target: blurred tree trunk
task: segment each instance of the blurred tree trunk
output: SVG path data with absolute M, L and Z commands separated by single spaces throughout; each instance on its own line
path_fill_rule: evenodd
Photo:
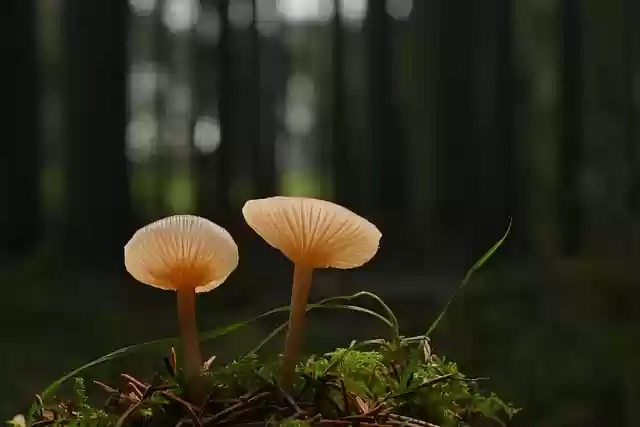
M 407 190 L 405 149 L 406 142 L 400 133 L 395 114 L 392 81 L 392 59 L 391 50 L 393 39 L 391 28 L 391 18 L 386 11 L 387 1 L 383 0 L 369 1 L 365 25 L 365 33 L 367 38 L 369 99 L 369 117 L 370 137 L 373 161 L 371 167 L 373 171 L 372 176 L 376 177 L 372 183 L 374 187 L 374 210 L 371 214 L 372 218 L 377 220 L 379 226 L 387 232 L 388 242 L 402 238 L 403 234 L 410 232 L 406 228 L 406 220 Z
M 348 139 L 345 113 L 346 94 L 344 66 L 344 47 L 345 41 L 341 8 L 341 0 L 334 0 L 334 12 L 332 43 L 332 89 L 333 93 L 331 114 L 332 148 L 331 164 L 333 168 L 332 187 L 334 200 L 338 203 L 348 206 L 354 203 L 355 199 L 351 176 L 352 171 L 350 166 L 354 163 Z M 354 210 L 359 208 L 353 205 Z
M 162 76 L 166 71 L 167 59 L 169 48 L 167 29 L 163 21 L 163 13 L 165 6 L 165 0 L 157 0 L 154 13 L 154 33 L 153 44 L 156 75 L 156 91 L 154 95 L 154 114 L 156 122 L 156 144 L 154 170 L 153 208 L 156 215 L 161 216 L 167 212 L 167 207 L 166 198 L 170 176 L 170 163 L 166 153 L 167 147 L 165 136 L 166 106 L 165 107 L 166 95 L 165 87 L 161 82 L 163 81 Z
M 409 203 L 408 207 L 409 223 L 414 235 L 413 243 L 418 260 L 423 267 L 425 262 L 424 251 L 429 253 L 429 258 L 437 262 L 433 256 L 439 253 L 440 247 L 433 237 L 438 227 L 435 217 L 435 194 L 438 184 L 435 179 L 435 167 L 437 160 L 434 154 L 435 148 L 435 115 L 438 108 L 435 97 L 437 74 L 438 39 L 441 30 L 438 16 L 439 10 L 438 0 L 427 0 L 414 3 L 410 17 L 411 35 L 411 49 L 404 60 L 407 64 L 408 74 L 404 79 L 398 79 L 406 85 L 405 94 L 410 110 L 410 116 L 408 120 L 408 137 L 407 158 Z
M 251 70 L 252 98 L 250 102 L 251 110 L 251 120 L 254 124 L 251 128 L 251 136 L 253 172 L 253 197 L 268 197 L 277 194 L 277 180 L 275 158 L 275 144 L 276 136 L 274 123 L 276 119 L 273 113 L 272 97 L 264 87 L 269 85 L 263 85 L 263 64 L 264 60 L 263 43 L 258 29 L 259 9 L 259 0 L 253 0 L 252 5 L 253 16 L 250 28 L 251 42 Z
M 638 125 L 640 118 L 640 106 L 637 97 L 640 86 L 638 80 L 640 73 L 640 27 L 638 23 L 640 19 L 640 3 L 636 0 L 625 0 L 625 38 L 626 74 L 625 78 L 627 110 L 627 151 L 630 164 L 631 176 L 629 203 L 631 210 L 635 217 L 640 217 L 640 132 Z
M 5 60 L 5 69 L 9 73 L 4 81 L 5 99 L 9 107 L 3 121 L 3 153 L 0 158 L 0 256 L 11 261 L 28 253 L 36 244 L 41 232 L 40 176 L 39 115 L 39 96 L 40 81 L 37 69 L 37 56 L 38 52 L 36 24 L 37 20 L 35 0 L 11 0 L 5 7 L 0 21 L 9 34 L 2 39 L 3 53 Z
M 560 19 L 559 3 L 533 0 L 519 0 L 513 2 L 513 60 L 521 87 L 518 95 L 516 121 L 518 128 L 516 135 L 518 150 L 521 154 L 518 190 L 522 192 L 517 200 L 521 210 L 513 214 L 514 230 L 521 235 L 526 232 L 522 246 L 530 255 L 551 260 L 557 258 L 560 251 L 561 229 L 559 210 L 559 152 L 558 147 L 561 136 L 559 130 L 560 92 L 549 88 L 559 87 L 562 57 L 559 53 L 561 40 L 560 27 L 557 23 Z M 550 25 L 540 26 L 541 21 Z M 526 218 L 520 217 L 526 211 Z
M 83 0 L 64 0 L 63 5 L 64 61 L 66 65 L 65 109 L 66 155 L 66 220 L 63 239 L 67 257 L 82 266 L 101 263 L 121 267 L 123 246 L 132 230 L 128 164 L 125 154 L 127 117 L 127 86 L 128 62 L 126 45 L 127 39 L 129 5 L 127 0 L 114 0 L 103 2 L 90 2 Z
M 216 93 L 218 97 L 217 106 L 217 113 L 220 129 L 220 143 L 214 152 L 200 153 L 197 156 L 197 190 L 196 203 L 199 214 L 218 222 L 225 223 L 229 220 L 231 207 L 230 194 L 230 189 L 232 182 L 233 162 L 232 155 L 236 138 L 234 124 L 234 98 L 232 55 L 232 29 L 229 20 L 229 0 L 221 0 L 216 3 L 217 13 L 220 19 L 221 30 L 217 49 L 208 54 L 214 56 L 214 62 L 217 66 L 217 79 Z
M 436 89 L 436 97 L 438 108 L 435 113 L 436 157 L 437 206 L 439 206 L 438 223 L 442 225 L 437 239 L 445 250 L 454 251 L 447 258 L 466 262 L 466 257 L 472 257 L 469 250 L 460 251 L 460 248 L 467 248 L 473 229 L 468 217 L 474 213 L 468 211 L 467 199 L 470 195 L 470 173 L 476 164 L 469 147 L 475 137 L 471 131 L 471 82 L 473 81 L 471 57 L 472 47 L 471 0 L 439 0 L 438 5 L 441 30 L 439 36 Z
M 467 164 L 466 206 L 465 211 L 469 217 L 468 222 L 472 228 L 469 232 L 470 239 L 467 243 L 473 257 L 478 258 L 502 235 L 510 215 L 516 218 L 517 229 L 526 226 L 526 220 L 522 217 L 523 211 L 516 212 L 515 188 L 519 182 L 516 172 L 517 153 L 514 148 L 514 108 L 513 97 L 514 85 L 512 51 L 512 19 L 511 0 L 488 0 L 481 3 L 471 2 L 473 48 L 470 53 L 472 57 L 472 104 L 471 123 L 472 135 L 468 135 L 463 156 L 472 159 L 472 164 Z
M 217 63 L 219 59 L 216 53 L 217 45 L 219 39 L 216 34 L 205 33 L 195 41 L 195 55 L 198 66 L 195 71 L 195 85 L 194 90 L 198 99 L 196 116 L 204 116 L 212 119 L 216 118 L 218 90 L 216 80 L 218 74 Z M 207 217 L 215 215 L 215 200 L 210 199 L 215 195 L 215 152 L 210 150 L 215 147 L 204 148 L 196 146 L 193 159 L 196 192 L 196 210 L 198 214 Z M 201 0 L 201 13 L 206 23 L 210 16 L 218 16 L 216 2 L 212 0 Z
M 581 222 L 582 227 L 581 248 L 591 254 L 629 253 L 635 243 L 633 230 L 635 221 L 629 212 L 628 196 L 630 185 L 630 160 L 634 155 L 628 152 L 629 140 L 632 136 L 632 107 L 629 103 L 629 95 L 634 93 L 629 77 L 632 66 L 628 58 L 630 49 L 625 24 L 627 20 L 626 0 L 613 0 L 606 2 L 595 0 L 584 0 L 581 4 L 584 23 L 583 34 L 583 119 L 581 159 L 582 190 L 581 195 L 583 210 Z
M 582 215 L 580 195 L 580 168 L 582 156 L 583 132 L 583 95 L 584 91 L 583 78 L 583 31 L 582 0 L 561 0 L 562 47 L 560 51 L 562 63 L 562 123 L 560 128 L 561 136 L 559 147 L 560 169 L 560 178 L 559 205 L 563 235 L 562 245 L 564 254 L 570 256 L 577 253 L 581 246 L 582 228 Z

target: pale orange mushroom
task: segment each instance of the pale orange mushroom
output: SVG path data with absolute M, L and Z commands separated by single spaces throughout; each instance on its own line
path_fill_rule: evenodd
M 183 344 L 185 377 L 192 398 L 197 399 L 201 397 L 200 371 L 203 365 L 199 345 L 195 300 L 196 294 L 213 290 L 225 281 L 238 265 L 238 248 L 230 234 L 223 228 L 206 219 L 191 215 L 175 215 L 154 222 L 138 230 L 124 247 L 125 268 L 137 280 L 145 284 L 162 289 L 176 291 L 177 295 L 178 316 Z
M 278 196 L 274 197 L 247 201 L 243 208 L 243 214 L 248 225 L 270 245 L 284 253 L 294 264 L 294 273 L 291 298 L 291 310 L 282 363 L 281 381 L 284 388 L 291 388 L 304 324 L 308 296 L 311 284 L 313 270 L 317 268 L 328 268 L 349 269 L 361 266 L 373 258 L 379 247 L 381 233 L 375 225 L 347 209 L 331 202 L 311 198 Z

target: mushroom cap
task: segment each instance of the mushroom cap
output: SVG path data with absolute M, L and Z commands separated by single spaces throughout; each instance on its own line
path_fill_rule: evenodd
M 378 250 L 381 237 L 381 233 L 375 225 L 344 207 L 328 201 L 311 198 L 277 196 L 268 198 L 250 200 L 245 203 L 242 211 L 247 224 L 270 245 L 281 251 L 293 262 L 316 268 L 330 267 L 342 269 L 347 269 L 359 267 L 371 260 Z
M 239 258 L 237 245 L 229 233 L 223 228 L 204 218 L 191 215 L 175 215 L 153 222 L 138 230 L 124 247 L 125 268 L 137 280 L 145 284 L 167 290 L 176 290 L 194 287 L 197 293 L 210 291 L 224 282 L 237 266 Z

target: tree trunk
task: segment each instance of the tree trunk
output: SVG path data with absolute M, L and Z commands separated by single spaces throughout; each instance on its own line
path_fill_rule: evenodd
M 217 77 L 218 81 L 216 91 L 218 97 L 217 110 L 220 129 L 220 144 L 212 153 L 200 153 L 197 157 L 198 180 L 197 185 L 197 209 L 199 214 L 220 223 L 228 223 L 231 208 L 230 191 L 232 180 L 233 165 L 232 152 L 236 139 L 234 124 L 234 106 L 233 68 L 231 51 L 232 33 L 228 12 L 229 6 L 229 0 L 222 0 L 217 3 L 217 11 L 221 21 L 221 31 L 216 51 L 208 54 L 214 55 L 217 66 Z
M 351 166 L 353 161 L 349 147 L 349 142 L 347 138 L 345 101 L 344 48 L 345 39 L 341 12 L 340 10 L 341 0 L 333 0 L 335 13 L 333 23 L 332 46 L 332 111 L 331 116 L 332 148 L 331 165 L 333 169 L 333 175 L 332 179 L 334 200 L 338 203 L 348 205 L 354 202 L 354 190 L 352 186 L 354 180 L 349 176 L 352 172 Z
M 154 99 L 154 114 L 156 122 L 156 147 L 153 168 L 154 166 L 153 209 L 156 216 L 163 216 L 167 211 L 167 207 L 166 198 L 170 179 L 171 171 L 170 162 L 167 153 L 167 142 L 165 138 L 166 106 L 166 91 L 164 86 L 157 84 Z M 154 33 L 153 44 L 155 65 L 157 82 L 161 81 L 160 76 L 167 66 L 167 57 L 170 47 L 169 47 L 167 30 L 163 20 L 163 13 L 165 5 L 165 0 L 157 0 L 154 15 Z
M 275 119 L 273 114 L 274 108 L 271 97 L 263 88 L 263 44 L 258 28 L 258 6 L 259 0 L 253 0 L 253 15 L 250 29 L 251 41 L 251 78 L 252 90 L 250 103 L 251 107 L 251 137 L 253 172 L 253 197 L 269 197 L 277 194 L 277 180 L 275 158 L 275 141 L 276 137 L 272 123 Z
M 5 101 L 9 107 L 4 117 L 2 154 L 0 160 L 0 257 L 12 261 L 26 254 L 33 249 L 40 235 L 42 225 L 40 195 L 39 98 L 40 80 L 37 71 L 36 4 L 35 0 L 11 0 L 5 8 L 0 21 L 11 34 L 3 39 L 3 54 L 6 59 L 5 68 L 8 72 L 4 85 Z
M 519 163 L 518 203 L 520 210 L 512 214 L 514 221 L 513 238 L 517 234 L 521 236 L 526 232 L 522 246 L 530 256 L 550 260 L 556 259 L 561 251 L 561 228 L 559 210 L 559 147 L 561 134 L 558 130 L 560 125 L 559 115 L 561 94 L 557 91 L 549 91 L 550 87 L 559 87 L 562 56 L 558 54 L 561 39 L 558 25 L 538 26 L 538 22 L 556 23 L 561 15 L 559 6 L 554 2 L 540 2 L 536 0 L 517 0 L 511 4 L 513 16 L 513 61 L 517 71 L 519 87 L 516 122 L 519 126 L 515 136 L 520 154 Z
M 511 16 L 511 0 L 489 0 L 484 2 L 472 4 L 472 64 L 472 106 L 471 123 L 472 135 L 467 136 L 465 153 L 459 155 L 461 161 L 463 156 L 472 160 L 472 164 L 464 165 L 468 172 L 465 198 L 467 221 L 472 228 L 469 232 L 470 239 L 467 243 L 473 257 L 478 259 L 502 234 L 510 216 L 516 217 L 517 228 L 527 223 L 516 210 L 515 191 L 518 181 L 515 171 L 516 154 L 513 142 L 514 111 L 513 96 L 513 80 Z
M 640 3 L 636 0 L 625 0 L 625 40 L 626 72 L 627 100 L 627 155 L 630 162 L 631 177 L 629 199 L 630 209 L 636 219 L 640 216 L 640 133 L 638 126 L 640 119 L 640 107 L 637 100 L 638 86 L 636 82 L 636 77 L 640 71 L 640 27 L 638 23 L 640 16 Z
M 386 10 L 386 0 L 369 2 L 365 26 L 368 44 L 369 100 L 369 123 L 373 162 L 371 166 L 373 170 L 372 176 L 377 177 L 372 184 L 374 188 L 374 210 L 372 216 L 387 233 L 389 243 L 402 238 L 404 233 L 408 231 L 405 226 L 407 215 L 406 211 L 407 193 L 405 150 L 405 141 L 400 132 L 395 115 L 393 91 L 392 60 L 391 50 L 393 38 L 391 27 L 391 19 Z
M 413 245 L 417 260 L 423 268 L 425 261 L 425 250 L 429 255 L 429 259 L 436 261 L 434 255 L 439 255 L 440 246 L 434 237 L 439 225 L 435 219 L 435 194 L 439 183 L 435 179 L 435 166 L 438 160 L 434 155 L 436 139 L 435 134 L 435 114 L 438 109 L 435 93 L 436 89 L 438 40 L 441 29 L 438 17 L 438 0 L 415 1 L 410 18 L 412 48 L 405 59 L 407 70 L 405 96 L 409 104 L 410 116 L 408 128 L 409 133 L 407 145 L 408 194 L 408 225 L 413 232 Z
M 562 0 L 562 43 L 560 52 L 562 60 L 562 115 L 561 136 L 559 148 L 560 168 L 560 180 L 559 203 L 563 236 L 562 246 L 564 254 L 570 256 L 575 255 L 581 246 L 582 228 L 582 217 L 579 184 L 583 137 L 583 59 L 582 55 L 583 37 L 582 0 Z
M 127 39 L 129 5 L 127 0 L 114 0 L 103 2 L 88 2 L 84 0 L 65 0 L 63 5 L 64 59 L 66 66 L 65 108 L 66 154 L 66 223 L 63 237 L 68 258 L 85 267 L 94 264 L 121 265 L 123 247 L 131 231 L 131 210 L 128 165 L 125 153 L 127 117 L 127 88 L 128 62 L 126 45 Z
M 437 205 L 439 209 L 438 222 L 441 226 L 440 235 L 436 238 L 442 245 L 443 253 L 448 253 L 447 259 L 456 258 L 456 262 L 467 263 L 472 256 L 467 248 L 472 235 L 472 226 L 468 221 L 469 216 L 467 200 L 471 192 L 470 181 L 471 173 L 476 163 L 469 149 L 474 137 L 471 131 L 471 83 L 473 76 L 471 72 L 472 33 L 471 20 L 471 0 L 439 0 L 438 5 L 441 31 L 438 49 L 436 97 L 438 107 L 435 114 L 436 158 Z

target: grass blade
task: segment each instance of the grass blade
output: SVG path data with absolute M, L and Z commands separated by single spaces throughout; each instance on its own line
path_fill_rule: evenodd
M 435 329 L 446 313 L 449 307 L 453 301 L 470 280 L 474 273 L 482 267 L 503 244 L 510 232 L 512 224 L 512 219 L 509 217 L 509 223 L 506 231 L 500 240 L 493 245 L 468 271 L 460 283 L 439 314 L 429 328 L 425 336 L 430 337 L 432 333 Z
M 244 358 L 257 353 L 261 349 L 268 343 L 276 336 L 286 328 L 289 322 L 283 322 L 278 326 L 271 331 L 268 335 L 255 346 L 244 355 Z
M 366 314 L 374 317 L 380 320 L 388 326 L 393 329 L 394 325 L 388 319 L 376 312 L 359 306 L 339 304 L 327 304 L 318 303 L 314 304 L 309 304 L 306 311 L 308 312 L 314 309 L 340 309 L 354 311 Z M 276 336 L 285 329 L 289 322 L 284 322 L 274 329 L 262 340 L 244 356 L 246 357 L 256 353 Z
M 387 304 L 383 300 L 383 299 L 374 293 L 366 291 L 361 291 L 349 296 L 340 296 L 327 298 L 319 302 L 318 304 L 326 305 L 328 303 L 334 302 L 351 300 L 363 297 L 368 297 L 375 300 L 384 310 L 388 315 L 386 323 L 391 327 L 395 335 L 395 339 L 399 337 L 399 323 L 396 316 Z
M 384 310 L 387 313 L 389 321 L 391 322 L 391 327 L 394 333 L 394 338 L 399 340 L 400 334 L 400 328 L 398 320 L 394 313 L 388 305 L 384 302 L 382 298 L 371 292 L 363 291 L 359 293 L 363 296 L 367 296 L 375 300 Z

